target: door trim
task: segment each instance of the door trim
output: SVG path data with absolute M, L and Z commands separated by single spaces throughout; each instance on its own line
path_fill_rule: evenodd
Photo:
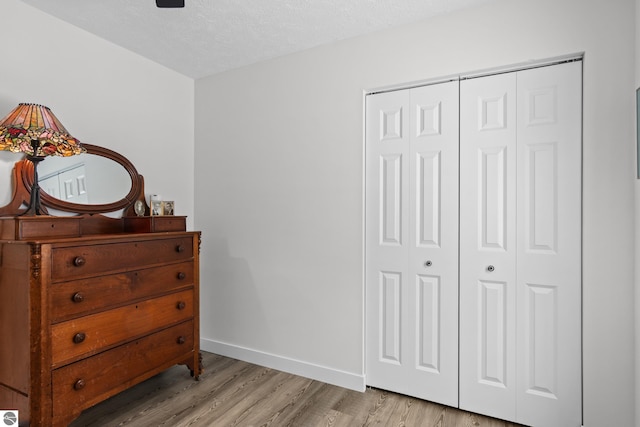
M 365 99 L 367 95 L 371 95 L 379 93 L 401 90 L 442 83 L 450 81 L 461 80 L 511 72 L 543 67 L 555 65 L 563 63 L 583 60 L 585 52 L 579 52 L 543 59 L 523 62 L 502 66 L 483 69 L 456 74 L 398 84 L 373 88 L 364 90 L 363 105 L 363 111 L 367 112 Z M 366 118 L 363 113 L 364 121 L 362 122 L 366 122 Z

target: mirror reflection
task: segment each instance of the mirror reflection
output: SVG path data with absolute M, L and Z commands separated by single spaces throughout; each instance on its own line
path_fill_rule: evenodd
M 0 151 L 0 182 L 11 183 L 12 181 L 12 173 L 15 162 L 21 159 L 21 156 L 18 156 L 14 153 L 7 151 Z M 11 201 L 12 193 L 12 185 L 0 185 L 0 206 L 5 206 Z
M 106 157 L 87 153 L 78 156 L 64 157 L 49 156 L 39 164 L 38 169 L 39 183 L 42 191 L 55 198 L 70 203 L 95 205 L 113 203 L 122 199 L 131 191 L 132 185 L 131 177 L 125 168 L 117 162 Z

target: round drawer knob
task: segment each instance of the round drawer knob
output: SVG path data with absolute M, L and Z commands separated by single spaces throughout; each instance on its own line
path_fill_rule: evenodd
M 492 265 L 490 265 L 487 267 L 487 271 L 489 272 L 493 272 L 495 269 L 496 268 Z
M 176 308 L 179 310 L 183 310 L 186 306 L 186 303 L 184 301 L 180 301 L 176 304 Z
M 74 384 L 73 386 L 74 390 L 78 391 L 83 389 L 84 388 L 86 384 L 84 380 L 82 379 L 78 379 Z
M 74 258 L 73 263 L 74 265 L 79 267 L 84 265 L 86 263 L 86 259 L 85 258 L 81 256 L 78 256 Z
M 431 260 L 428 260 L 424 263 L 425 267 L 431 267 L 433 264 Z
M 177 246 L 176 247 L 176 252 L 180 253 L 184 252 L 185 249 L 183 245 L 179 245 Z
M 72 301 L 76 303 L 79 303 L 84 301 L 84 296 L 82 293 L 78 292 L 72 296 Z
M 86 338 L 86 334 L 82 332 L 78 332 L 80 333 L 75 334 L 73 338 L 73 342 L 77 344 L 84 342 Z
M 177 278 L 180 280 L 184 280 L 186 278 L 186 274 L 184 272 L 180 272 L 177 274 Z
M 177 344 L 181 344 L 180 345 L 185 343 L 186 341 L 184 336 L 179 336 L 176 341 L 177 341 Z

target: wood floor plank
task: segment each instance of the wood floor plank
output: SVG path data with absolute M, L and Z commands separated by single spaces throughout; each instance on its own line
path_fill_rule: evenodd
M 325 427 L 351 427 L 357 424 L 356 423 L 352 416 L 336 411 L 332 410 L 327 414 L 324 424 L 318 425 Z
M 514 427 L 518 425 L 370 387 L 363 393 L 217 355 L 203 352 L 204 372 L 196 382 L 185 366 L 176 366 L 85 411 L 69 427 L 101 427 L 105 426 L 146 427 L 228 427 L 364 427 L 368 426 L 385 427 Z
M 332 409 L 333 403 L 338 399 L 340 394 L 344 393 L 344 389 L 316 381 L 311 381 L 308 385 L 295 399 L 291 401 L 291 405 L 284 410 L 279 417 L 279 421 L 278 426 L 287 427 L 292 427 L 304 425 L 318 425 L 319 420 L 327 419 L 327 415 Z
M 255 403 L 255 399 L 263 393 L 268 393 L 272 383 L 279 372 L 262 367 L 252 366 L 241 376 L 233 377 L 221 387 L 216 387 L 216 390 L 210 390 L 206 394 L 198 396 L 195 403 L 191 407 L 189 413 L 182 413 L 180 419 L 173 419 L 171 425 L 201 425 L 205 426 L 220 425 L 243 425 L 232 421 L 237 419 Z

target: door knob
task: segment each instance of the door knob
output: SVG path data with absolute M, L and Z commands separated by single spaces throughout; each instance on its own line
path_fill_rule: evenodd
M 487 271 L 489 272 L 493 272 L 495 269 L 496 268 L 492 265 L 490 265 L 487 267 Z
M 424 263 L 425 267 L 431 267 L 433 264 L 431 260 L 428 260 Z

